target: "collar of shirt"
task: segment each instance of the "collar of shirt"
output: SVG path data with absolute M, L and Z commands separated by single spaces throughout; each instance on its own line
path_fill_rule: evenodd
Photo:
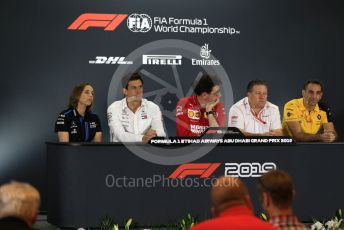
M 269 220 L 269 224 L 270 223 L 275 226 L 278 226 L 282 224 L 293 225 L 295 225 L 299 223 L 298 218 L 294 215 L 279 215 L 277 216 L 271 216 Z
M 245 109 L 247 113 L 247 114 L 251 114 L 251 108 L 248 101 L 248 97 L 245 97 L 243 100 L 243 102 Z M 267 100 L 264 107 L 259 113 L 259 114 L 263 112 L 263 111 L 268 109 L 270 106 L 269 100 L 268 102 Z
M 221 213 L 220 216 L 226 216 L 243 215 L 248 215 L 253 216 L 253 214 L 251 210 L 247 207 L 244 205 L 238 204 L 240 205 L 233 206 L 228 208 Z
M 74 116 L 77 117 L 81 117 L 83 119 L 87 119 L 89 116 L 89 112 L 85 111 L 85 116 L 81 116 L 78 112 L 76 108 L 72 108 L 73 110 Z
M 298 100 L 297 98 L 297 105 L 301 112 L 302 111 L 307 111 L 305 107 L 303 102 L 303 98 L 299 98 Z M 313 111 L 318 113 L 320 110 L 318 104 L 317 104 L 312 112 L 313 112 Z
M 123 98 L 122 101 L 122 110 L 126 110 L 127 109 L 131 111 L 128 106 L 127 103 L 126 98 Z M 140 110 L 141 107 L 146 107 L 147 105 L 147 100 L 143 98 L 142 99 L 141 104 L 138 110 Z

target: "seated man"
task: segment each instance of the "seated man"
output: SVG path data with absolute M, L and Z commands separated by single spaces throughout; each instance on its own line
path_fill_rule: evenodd
M 38 191 L 33 187 L 26 183 L 12 182 L 0 186 L 0 229 L 20 229 L 22 230 L 31 229 L 36 220 L 36 218 L 39 212 L 40 200 L 40 195 Z
M 229 113 L 228 127 L 235 127 L 241 130 L 242 133 L 247 136 L 282 136 L 282 129 L 279 109 L 277 106 L 267 101 L 267 96 L 268 86 L 265 81 L 258 80 L 254 80 L 248 83 L 247 90 L 247 97 L 242 99 L 231 107 Z
M 332 113 L 327 105 L 319 102 L 321 100 L 323 93 L 323 89 L 322 84 L 318 81 L 311 80 L 305 83 L 302 90 L 302 98 L 294 99 L 286 103 L 284 107 L 283 128 L 285 135 L 290 135 L 297 141 L 315 141 L 332 142 L 336 140 L 337 136 L 332 119 Z
M 269 222 L 275 227 L 281 230 L 291 230 L 295 229 L 304 230 L 309 229 L 299 222 L 297 217 L 293 213 L 292 208 L 292 204 L 295 193 L 291 177 L 285 172 L 280 170 L 272 170 L 260 177 L 257 187 L 260 194 L 261 201 L 262 207 L 268 214 L 269 218 Z
M 225 121 L 224 104 L 220 100 L 221 95 L 220 90 L 220 81 L 216 76 L 203 75 L 193 83 L 194 95 L 180 99 L 177 104 L 176 109 L 176 136 L 201 136 L 205 131 L 209 127 L 225 127 Z
M 229 229 L 242 230 L 246 229 L 263 230 L 270 230 L 275 229 L 269 224 L 261 220 L 253 215 L 252 205 L 248 191 L 244 183 L 239 178 L 227 177 L 220 177 L 212 188 L 211 193 L 212 212 L 214 216 L 214 218 L 195 225 L 191 230 L 206 230 L 213 229 L 220 230 Z
M 123 93 L 126 97 L 120 101 L 116 101 L 109 106 L 107 111 L 108 117 L 108 122 L 110 130 L 110 140 L 113 142 L 143 142 L 147 143 L 151 138 L 158 136 L 162 137 L 166 136 L 164 129 L 162 118 L 162 114 L 159 107 L 152 102 L 142 98 L 143 96 L 143 81 L 141 77 L 137 72 L 122 79 Z

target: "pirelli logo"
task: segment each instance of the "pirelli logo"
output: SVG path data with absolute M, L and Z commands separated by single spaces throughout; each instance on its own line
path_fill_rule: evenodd
M 171 179 L 180 178 L 184 178 L 188 176 L 197 176 L 201 178 L 206 178 L 210 177 L 213 173 L 221 164 L 222 163 L 189 163 L 181 165 L 168 177 Z
M 114 31 L 122 22 L 128 15 L 129 14 L 106 14 L 88 13 L 84 13 L 79 16 L 68 28 L 70 30 L 86 30 L 92 27 L 99 27 L 104 28 L 105 31 Z

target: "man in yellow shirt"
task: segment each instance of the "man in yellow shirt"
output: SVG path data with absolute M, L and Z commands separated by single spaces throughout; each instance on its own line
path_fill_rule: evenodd
M 297 141 L 313 141 L 332 142 L 337 139 L 337 134 L 335 130 L 330 109 L 323 103 L 319 102 L 323 95 L 322 84 L 318 81 L 311 80 L 305 83 L 302 90 L 302 98 L 294 99 L 286 103 L 284 107 L 283 126 L 284 134 L 291 136 Z

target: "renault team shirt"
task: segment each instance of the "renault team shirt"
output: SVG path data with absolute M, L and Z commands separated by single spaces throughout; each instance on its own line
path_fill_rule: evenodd
M 127 105 L 126 98 L 119 101 L 116 101 L 109 106 L 107 111 L 109 128 L 110 128 L 110 141 L 115 142 L 142 142 L 142 138 L 149 129 L 156 130 L 157 136 L 162 137 L 166 136 L 163 125 L 162 116 L 160 109 L 157 105 L 152 102 L 145 99 L 142 99 L 141 105 L 134 114 Z
M 101 128 L 100 121 L 97 115 L 90 112 L 86 112 L 84 118 L 79 114 L 76 109 L 71 108 L 61 112 L 58 117 L 55 124 L 55 132 L 69 132 L 69 142 L 88 142 L 92 141 L 97 131 L 98 132 L 102 132 Z
M 286 103 L 284 108 L 283 125 L 283 130 L 285 135 L 292 135 L 286 123 L 286 122 L 299 121 L 301 128 L 304 133 L 313 134 L 317 134 L 322 127 L 322 125 L 332 121 L 332 114 L 330 109 L 327 105 L 323 103 L 319 103 L 315 106 L 314 110 L 309 112 L 305 107 L 303 103 L 303 98 L 294 99 Z
M 279 108 L 275 105 L 267 101 L 264 107 L 258 114 L 254 114 L 249 104 L 247 96 L 239 101 L 230 108 L 229 114 L 228 127 L 235 127 L 249 133 L 258 134 L 262 134 L 268 132 L 272 130 L 280 129 L 282 128 L 281 124 Z
M 176 136 L 199 136 L 203 134 L 205 130 L 209 127 L 209 122 L 208 118 L 206 114 L 206 109 L 201 107 L 197 99 L 196 95 L 191 96 L 183 98 L 178 101 L 176 109 Z M 224 104 L 220 101 L 213 109 L 214 114 L 213 115 L 221 128 L 225 126 L 225 119 Z

